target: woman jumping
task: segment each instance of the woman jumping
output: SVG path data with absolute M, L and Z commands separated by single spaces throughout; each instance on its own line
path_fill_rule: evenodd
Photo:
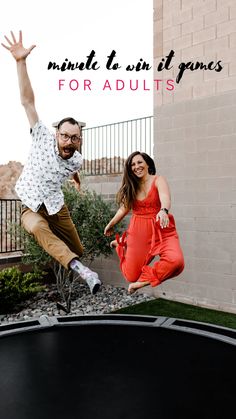
M 184 261 L 183 254 L 181 249 L 173 215 L 169 213 L 171 202 L 169 187 L 164 177 L 156 175 L 155 163 L 151 157 L 145 153 L 137 151 L 128 156 L 125 164 L 123 178 L 121 187 L 117 195 L 117 201 L 120 206 L 115 215 L 105 228 L 104 233 L 107 236 L 111 236 L 115 225 L 120 221 L 132 210 L 132 216 L 127 231 L 123 233 L 122 237 L 116 236 L 116 240 L 111 241 L 111 246 L 116 248 L 116 251 L 120 260 L 120 267 L 125 279 L 131 283 L 128 288 L 128 293 L 133 293 L 138 289 L 148 285 L 156 286 L 168 279 L 178 275 L 184 270 Z M 149 265 L 155 256 L 159 256 L 159 260 L 154 262 L 153 266 Z

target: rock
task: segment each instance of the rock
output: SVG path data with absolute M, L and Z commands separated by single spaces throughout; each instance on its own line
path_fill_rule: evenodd
M 139 293 L 128 295 L 125 288 L 110 286 L 112 285 L 103 285 L 100 291 L 95 295 L 90 294 L 87 286 L 76 281 L 75 280 L 73 287 L 70 316 L 92 315 L 107 314 L 124 307 L 137 304 L 146 301 L 152 300 L 153 297 Z M 63 311 L 57 309 L 56 303 L 57 301 L 62 302 L 59 295 L 56 290 L 55 284 L 47 285 L 47 289 L 44 293 L 40 293 L 40 299 L 39 294 L 35 297 L 21 304 L 21 309 L 16 313 L 10 313 L 6 315 L 2 315 L 0 319 L 0 324 L 5 324 L 11 322 L 16 322 L 37 319 L 42 315 L 53 316 L 66 316 L 67 314 Z M 55 294 L 55 301 L 52 301 L 52 295 Z

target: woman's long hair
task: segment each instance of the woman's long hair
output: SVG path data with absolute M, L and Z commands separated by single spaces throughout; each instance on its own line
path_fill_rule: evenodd
M 140 181 L 137 177 L 133 172 L 131 166 L 133 158 L 138 155 L 142 156 L 148 166 L 148 173 L 152 175 L 156 175 L 156 169 L 155 164 L 152 158 L 147 154 L 143 152 L 136 151 L 129 155 L 129 156 L 126 160 L 125 164 L 124 169 L 122 184 L 117 194 L 116 198 L 119 205 L 123 204 L 127 209 L 131 209 L 133 204 L 136 199 L 136 196 L 140 186 Z

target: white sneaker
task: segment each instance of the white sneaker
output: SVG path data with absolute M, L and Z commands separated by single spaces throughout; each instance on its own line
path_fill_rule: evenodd
M 90 290 L 91 294 L 96 294 L 96 293 L 99 289 L 101 285 L 101 281 L 99 280 L 98 275 L 96 272 L 91 271 L 88 267 L 84 267 L 83 271 L 81 273 L 80 271 L 80 276 L 85 280 Z
M 86 282 L 89 287 L 91 294 L 96 294 L 99 289 L 101 285 L 101 281 L 99 279 L 97 274 L 96 273 L 92 273 L 92 275 L 86 279 Z

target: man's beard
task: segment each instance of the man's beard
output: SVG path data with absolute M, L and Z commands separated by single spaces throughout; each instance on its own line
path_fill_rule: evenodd
M 76 148 L 72 146 L 62 146 L 64 147 L 60 147 L 60 154 L 59 152 L 60 156 L 64 159 L 68 159 L 71 158 L 74 154 L 76 150 Z

